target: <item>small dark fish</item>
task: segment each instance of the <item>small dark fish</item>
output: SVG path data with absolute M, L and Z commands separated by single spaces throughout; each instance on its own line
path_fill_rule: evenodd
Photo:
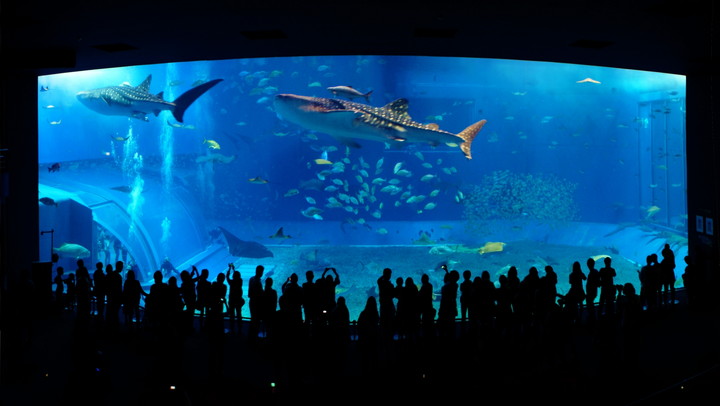
M 283 227 L 280 227 L 274 235 L 269 236 L 269 238 L 272 238 L 287 239 L 292 237 L 289 235 L 285 235 L 283 231 Z
M 248 179 L 249 182 L 255 184 L 266 184 L 269 182 L 259 176 L 256 176 L 258 177 Z
M 44 197 L 39 199 L 39 202 L 47 206 L 58 206 L 57 202 L 53 199 L 49 197 Z
M 40 91 L 42 92 L 49 91 L 49 87 L 45 85 L 41 85 L 43 86 L 40 86 Z
M 48 171 L 51 172 L 56 172 L 60 170 L 61 164 L 59 163 L 55 163 L 48 167 Z
M 123 185 L 123 186 L 112 187 L 111 189 L 125 193 L 129 193 L 133 190 L 128 186 Z

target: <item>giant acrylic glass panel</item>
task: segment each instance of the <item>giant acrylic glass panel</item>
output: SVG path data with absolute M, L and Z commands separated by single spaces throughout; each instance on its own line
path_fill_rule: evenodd
M 495 283 L 514 265 L 522 279 L 533 266 L 543 275 L 546 265 L 558 272 L 558 293 L 566 293 L 571 264 L 593 258 L 611 257 L 618 285 L 629 281 L 639 288 L 638 271 L 648 256 L 669 244 L 678 259 L 675 274 L 679 286 L 687 248 L 687 215 L 685 183 L 685 77 L 668 74 L 566 64 L 484 59 L 392 56 L 321 56 L 208 61 L 116 68 L 39 77 L 39 203 L 41 232 L 41 261 L 56 251 L 64 268 L 73 271 L 77 257 L 90 264 L 123 260 L 149 285 L 153 271 L 162 269 L 166 279 L 194 266 L 209 270 L 212 280 L 232 262 L 246 281 L 262 263 L 278 290 L 292 272 L 303 282 L 309 269 L 319 278 L 327 268 L 336 268 L 340 279 L 337 294 L 345 297 L 355 320 L 385 266 L 417 285 L 425 273 L 437 292 L 443 283 L 444 265 L 476 277 L 486 270 Z

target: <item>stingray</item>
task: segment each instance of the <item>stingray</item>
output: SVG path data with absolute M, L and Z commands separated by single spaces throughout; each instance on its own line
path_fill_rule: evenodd
M 266 247 L 258 242 L 250 241 L 245 241 L 240 239 L 222 227 L 218 227 L 224 236 L 228 246 L 228 250 L 231 255 L 235 257 L 254 258 L 274 257 L 273 253 Z

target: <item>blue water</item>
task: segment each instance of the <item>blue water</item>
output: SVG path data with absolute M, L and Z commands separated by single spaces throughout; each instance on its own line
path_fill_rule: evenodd
M 541 62 L 476 59 L 386 56 L 321 56 L 207 61 L 128 67 L 45 76 L 38 79 L 39 197 L 52 197 L 59 205 L 39 204 L 41 230 L 54 229 L 53 239 L 41 237 L 41 259 L 48 260 L 52 248 L 66 242 L 81 244 L 92 252 L 85 262 L 105 261 L 101 245 L 117 238 L 127 251 L 126 260 L 148 275 L 167 257 L 178 268 L 207 267 L 214 276 L 232 261 L 249 271 L 258 263 L 268 264 L 281 276 L 345 259 L 347 276 L 364 273 L 353 288 L 362 292 L 373 285 L 385 263 L 401 269 L 411 261 L 406 250 L 421 247 L 423 256 L 432 246 L 478 249 L 488 242 L 506 242 L 506 251 L 481 255 L 458 252 L 431 257 L 433 263 L 414 265 L 404 273 L 420 274 L 453 255 L 464 258 L 458 267 L 487 267 L 495 275 L 521 255 L 530 258 L 516 264 L 522 276 L 536 254 L 511 250 L 515 242 L 594 248 L 627 260 L 628 272 L 668 241 L 676 251 L 678 276 L 682 273 L 688 225 L 685 185 L 685 77 L 659 73 Z M 442 130 L 455 133 L 482 119 L 488 122 L 472 144 L 472 160 L 467 160 L 457 146 L 389 142 L 359 141 L 361 148 L 348 148 L 328 134 L 313 132 L 278 117 L 273 108 L 274 95 L 284 93 L 331 98 L 327 86 L 349 85 L 364 93 L 372 90 L 370 101 L 354 100 L 379 107 L 399 98 L 408 98 L 410 117 L 421 123 L 437 123 Z M 170 101 L 199 83 L 219 78 L 224 80 L 204 94 L 187 110 L 182 128 L 167 110 L 147 120 L 98 114 L 76 100 L 76 92 L 123 84 L 138 86 L 148 75 L 153 75 L 149 91 Z M 262 243 L 276 253 L 274 258 L 250 259 L 229 256 L 224 240 L 210 235 L 220 225 L 242 239 Z M 379 257 L 357 265 L 352 248 L 375 247 Z M 576 253 L 568 248 L 568 257 L 539 260 L 568 271 Z M 380 191 L 394 178 L 400 190 L 396 194 Z M 289 239 L 269 238 L 281 227 Z M 323 260 L 307 260 L 320 247 Z M 73 269 L 74 258 L 63 258 L 67 269 Z M 49 173 L 47 167 L 59 162 L 61 170 Z M 336 165 L 317 164 L 322 157 Z M 259 177 L 267 183 L 250 182 Z

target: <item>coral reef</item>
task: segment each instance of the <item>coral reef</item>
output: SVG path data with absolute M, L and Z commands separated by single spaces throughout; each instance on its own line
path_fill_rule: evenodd
M 567 180 L 554 175 L 542 174 L 527 174 L 515 173 L 508 170 L 502 170 L 493 172 L 483 177 L 480 182 L 465 193 L 464 206 L 464 217 L 470 230 L 482 229 L 486 220 L 533 220 L 552 223 L 578 220 L 578 210 L 574 199 L 574 195 L 577 185 Z

